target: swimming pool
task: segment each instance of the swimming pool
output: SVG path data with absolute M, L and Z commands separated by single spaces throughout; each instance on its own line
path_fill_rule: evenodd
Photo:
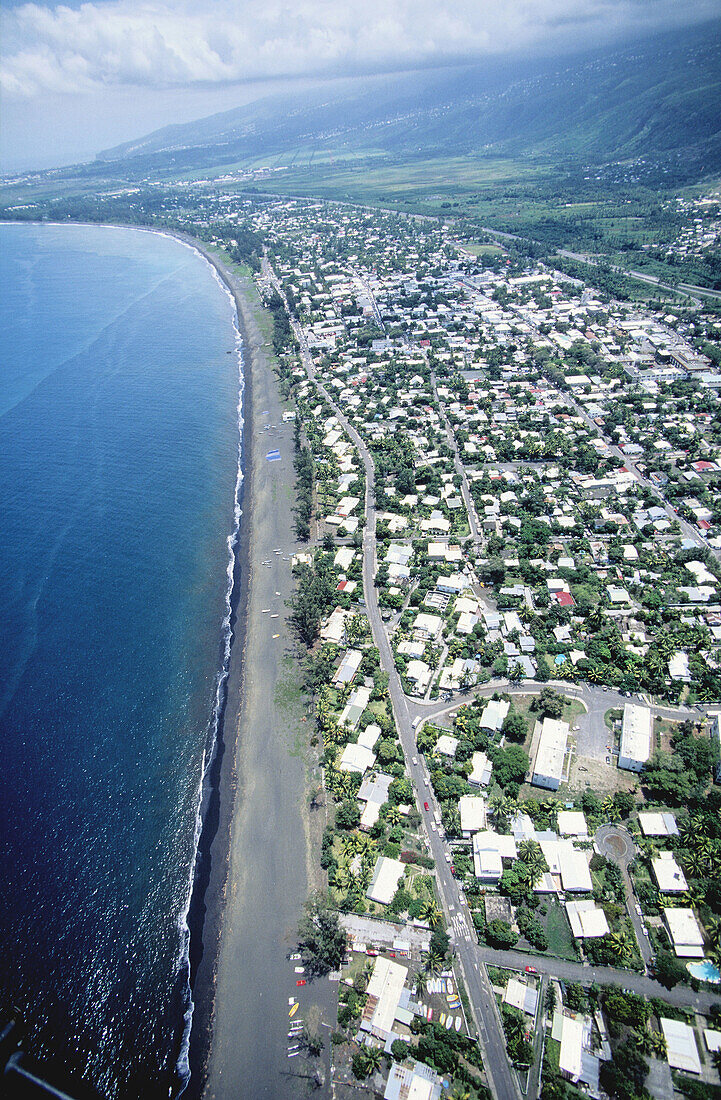
M 721 983 L 721 971 L 708 960 L 698 963 L 687 963 L 687 969 L 692 976 L 700 980 L 716 985 Z

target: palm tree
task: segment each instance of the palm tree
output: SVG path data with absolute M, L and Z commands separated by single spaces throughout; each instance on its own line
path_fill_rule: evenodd
M 520 842 L 518 846 L 518 855 L 528 874 L 531 883 L 534 887 L 548 869 L 548 865 L 538 842 L 534 840 L 526 840 Z M 521 866 L 515 868 L 518 872 L 523 873 Z
M 415 985 L 416 997 L 419 999 L 425 996 L 427 992 L 427 974 L 423 971 L 418 971 L 415 977 Z
M 557 816 L 562 804 L 557 798 L 549 797 L 543 800 L 540 806 L 549 817 L 553 823 L 555 818 L 557 822 Z
M 608 944 L 614 956 L 621 962 L 627 962 L 633 957 L 633 947 L 626 929 L 622 929 L 621 931 L 610 933 L 607 938 Z
M 508 796 L 501 794 L 496 794 L 491 796 L 489 803 L 489 807 L 493 815 L 496 820 L 509 818 L 514 814 L 517 807 L 517 802 Z
M 440 974 L 443 968 L 445 960 L 443 955 L 439 952 L 435 950 L 430 950 L 426 958 L 425 967 L 426 973 L 432 975 L 436 975 Z
M 717 947 L 721 946 L 721 916 L 713 913 L 705 922 L 705 929 L 709 940 L 712 946 Z
M 665 1058 L 667 1055 L 667 1044 L 664 1036 L 660 1031 L 651 1030 L 647 1033 L 649 1050 L 656 1058 Z
M 691 814 L 681 826 L 680 831 L 682 836 L 687 840 L 692 841 L 702 835 L 704 831 L 705 822 L 702 816 L 698 814 Z
M 382 1059 L 382 1052 L 379 1047 L 365 1046 L 360 1053 L 363 1058 L 358 1060 L 362 1062 L 363 1068 L 367 1077 L 373 1073 L 380 1067 Z
M 651 1047 L 651 1032 L 645 1029 L 642 1031 L 636 1031 L 632 1033 L 631 1040 L 637 1049 L 642 1054 L 649 1054 L 652 1052 Z
M 616 822 L 620 820 L 621 814 L 612 796 L 607 796 L 603 801 L 602 805 L 605 813 L 607 814 L 609 821 Z
M 526 1025 L 525 1020 L 515 1013 L 510 1013 L 504 1016 L 504 1029 L 509 1043 L 518 1042 L 525 1039 L 526 1031 Z
M 424 901 L 421 907 L 421 919 L 428 923 L 430 927 L 435 928 L 442 922 L 442 913 L 435 899 L 430 898 Z
M 333 878 L 333 884 L 335 888 L 342 892 L 346 892 L 354 880 L 348 866 L 339 865 L 336 869 Z
M 402 818 L 402 813 L 397 805 L 390 805 L 385 815 L 387 822 L 392 826 L 399 824 Z
M 706 862 L 701 852 L 696 849 L 689 849 L 683 851 L 682 856 L 682 860 L 685 870 L 692 876 L 696 878 L 701 877 L 704 873 Z

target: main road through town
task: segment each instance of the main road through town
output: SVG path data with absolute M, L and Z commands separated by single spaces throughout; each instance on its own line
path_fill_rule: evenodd
M 374 490 L 374 464 L 368 449 L 355 428 L 350 424 L 329 393 L 315 376 L 315 368 L 302 328 L 291 315 L 291 323 L 300 347 L 302 359 L 308 375 L 331 406 L 340 423 L 356 447 L 363 462 L 366 480 L 365 501 L 365 525 L 363 535 L 363 580 L 367 614 L 374 641 L 379 651 L 381 665 L 389 676 L 389 695 L 398 732 L 406 760 L 407 770 L 416 791 L 420 810 L 428 836 L 431 853 L 436 865 L 438 893 L 449 924 L 457 963 L 461 968 L 478 1034 L 489 1084 L 497 1100 L 520 1100 L 521 1093 L 516 1076 L 508 1062 L 504 1033 L 496 1001 L 484 963 L 478 952 L 475 933 L 469 913 L 448 865 L 446 847 L 438 833 L 437 809 L 425 764 L 416 757 L 413 723 L 382 620 L 375 584 L 376 564 L 376 518 Z M 263 263 L 263 273 L 285 301 L 282 287 L 267 259 Z

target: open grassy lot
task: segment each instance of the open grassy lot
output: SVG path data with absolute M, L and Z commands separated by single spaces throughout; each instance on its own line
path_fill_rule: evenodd
M 547 903 L 547 914 L 539 916 L 545 926 L 549 943 L 548 954 L 561 958 L 572 960 L 578 959 L 575 944 L 567 918 L 556 897 L 550 897 Z

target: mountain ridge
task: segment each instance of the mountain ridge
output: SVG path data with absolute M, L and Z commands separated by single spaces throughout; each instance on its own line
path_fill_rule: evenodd
M 186 166 L 279 155 L 305 144 L 334 155 L 371 149 L 387 155 L 406 155 L 423 150 L 430 155 L 454 153 L 586 158 L 597 161 L 661 155 L 702 157 L 713 166 L 721 164 L 721 19 L 680 34 L 667 34 L 621 48 L 525 63 L 500 60 L 473 66 L 337 82 L 293 97 L 277 95 L 189 123 L 172 125 L 98 154 L 99 162 L 143 160 L 149 164 L 179 155 Z

